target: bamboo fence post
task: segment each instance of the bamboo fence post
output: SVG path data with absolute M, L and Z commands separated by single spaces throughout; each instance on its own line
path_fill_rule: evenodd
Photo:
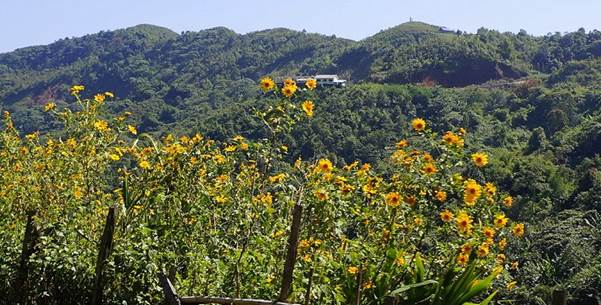
M 159 276 L 159 281 L 163 289 L 164 295 L 168 305 L 182 305 L 176 292 L 175 289 L 170 281 L 164 273 L 160 273 Z
M 27 283 L 29 270 L 29 258 L 34 252 L 40 236 L 39 228 L 37 226 L 33 218 L 37 214 L 37 210 L 33 210 L 28 212 L 25 232 L 22 243 L 22 249 L 13 285 L 12 298 L 15 304 L 25 304 L 26 302 L 28 287 Z
M 285 302 L 289 296 L 291 292 L 291 283 L 292 285 L 294 267 L 296 262 L 297 254 L 298 241 L 300 233 L 301 220 L 302 216 L 302 208 L 300 201 L 294 206 L 293 213 L 293 217 L 291 227 L 291 231 L 288 240 L 288 247 L 286 259 L 284 267 L 282 281 L 281 290 L 279 296 L 278 301 Z
M 552 305 L 566 305 L 567 303 L 567 292 L 563 289 L 557 289 L 553 291 L 552 296 Z
M 355 296 L 354 305 L 360 305 L 361 295 L 361 291 L 363 279 L 363 267 L 361 266 L 359 271 L 357 275 L 356 292 Z

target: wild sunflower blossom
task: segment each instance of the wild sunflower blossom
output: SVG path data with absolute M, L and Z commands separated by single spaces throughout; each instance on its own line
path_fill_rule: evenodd
M 426 121 L 420 118 L 414 118 L 411 123 L 412 127 L 414 130 L 419 132 L 424 131 L 426 127 Z
M 81 85 L 75 85 L 70 88 L 70 93 L 73 95 L 80 94 L 78 93 L 84 90 L 85 90 L 85 86 Z
M 456 146 L 460 147 L 464 145 L 464 143 L 463 139 L 459 136 L 450 131 L 447 131 L 443 136 L 442 138 L 443 142 L 449 146 Z
M 429 174 L 433 174 L 437 172 L 438 171 L 436 167 L 433 163 L 427 163 L 422 169 L 424 173 Z
M 483 235 L 487 238 L 493 238 L 495 234 L 495 232 L 494 228 L 488 227 L 484 227 L 482 231 Z
M 435 195 L 435 197 L 439 202 L 443 202 L 447 200 L 447 193 L 444 191 L 437 191 Z
M 490 251 L 490 249 L 488 245 L 484 244 L 478 247 L 477 254 L 480 257 L 484 257 L 488 255 Z
M 464 184 L 464 202 L 469 206 L 473 206 L 481 195 L 482 189 L 482 188 L 476 181 L 472 179 L 468 179 Z
M 469 255 L 464 254 L 460 254 L 457 258 L 457 263 L 461 266 L 466 266 L 469 261 Z
M 291 97 L 297 90 L 297 86 L 295 85 L 291 85 L 289 86 L 284 86 L 281 91 L 284 96 L 287 97 Z
M 314 90 L 317 86 L 317 82 L 316 80 L 311 78 L 306 81 L 305 86 L 310 90 Z
M 512 232 L 514 236 L 518 237 L 522 237 L 524 234 L 525 230 L 524 228 L 524 224 L 520 223 L 518 224 L 517 224 L 512 228 Z
M 465 212 L 461 212 L 457 217 L 456 219 L 456 223 L 458 231 L 462 234 L 467 235 L 471 234 L 472 229 L 473 225 L 472 226 L 473 221 L 471 217 L 466 213 Z
M 315 169 L 316 172 L 327 173 L 331 172 L 333 168 L 333 165 L 331 161 L 327 159 L 320 159 L 317 164 L 316 168 Z
M 442 221 L 447 223 L 451 221 L 452 220 L 454 215 L 453 214 L 452 212 L 448 210 L 444 210 L 444 211 L 440 213 L 440 217 Z
M 321 189 L 314 191 L 314 196 L 320 201 L 325 201 L 329 199 L 329 195 L 328 194 L 325 190 Z
M 409 144 L 407 140 L 400 140 L 400 141 L 396 143 L 396 147 L 397 149 L 401 149 L 407 147 Z
M 505 227 L 508 221 L 507 217 L 503 214 L 502 213 L 500 214 L 495 215 L 494 221 L 495 227 L 500 228 L 501 228 Z
M 395 192 L 389 192 L 385 197 L 385 201 L 386 205 L 393 207 L 400 205 L 401 201 L 401 197 L 399 193 Z
M 261 79 L 259 83 L 261 88 L 264 92 L 267 92 L 274 89 L 275 87 L 275 82 L 269 77 L 265 77 Z
M 45 105 L 44 110 L 46 112 L 56 109 L 54 108 L 56 108 L 56 104 L 53 102 L 49 102 Z
M 108 122 L 103 120 L 99 120 L 94 123 L 94 128 L 99 131 L 101 132 L 105 132 L 109 130 L 108 126 Z
M 137 135 L 138 132 L 137 131 L 136 127 L 135 127 L 131 125 L 127 125 L 127 128 L 130 133 L 134 135 Z
M 513 197 L 509 196 L 507 196 L 503 198 L 503 204 L 504 206 L 509 208 L 510 207 L 513 205 Z
M 104 94 L 98 93 L 100 94 L 96 94 L 94 97 L 95 102 L 99 103 L 103 103 L 105 100 L 106 96 Z
M 482 152 L 478 152 L 471 155 L 471 156 L 474 163 L 477 167 L 483 167 L 488 164 L 488 155 Z
M 284 80 L 284 86 L 296 86 L 296 82 L 292 79 L 290 78 L 288 78 Z
M 314 103 L 311 101 L 307 100 L 302 103 L 302 109 L 308 117 L 313 117 Z

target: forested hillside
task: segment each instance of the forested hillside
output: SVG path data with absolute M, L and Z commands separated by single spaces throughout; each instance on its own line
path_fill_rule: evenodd
M 337 74 L 350 81 L 346 88 L 322 88 L 315 95 L 315 117 L 286 135 L 289 160 L 326 157 L 338 164 L 360 160 L 386 171 L 386 164 L 380 164 L 394 140 L 405 137 L 411 118 L 425 117 L 438 134 L 464 126 L 470 136 L 465 147 L 488 152 L 493 158 L 485 173 L 516 198 L 509 216 L 527 223 L 531 234 L 518 273 L 523 287 L 513 292 L 513 297 L 535 303 L 548 298 L 550 289 L 559 286 L 567 288 L 577 304 L 594 304 L 601 296 L 601 156 L 601 32 L 580 30 L 572 33 L 531 36 L 525 32 L 505 33 L 483 29 L 474 34 L 448 30 L 419 22 L 410 22 L 388 29 L 360 41 L 282 29 L 239 34 L 223 27 L 178 34 L 164 28 L 148 25 L 60 40 L 50 45 L 25 48 L 0 55 L 0 110 L 10 112 L 17 128 L 25 134 L 35 131 L 55 132 L 61 124 L 44 113 L 44 105 L 51 101 L 62 107 L 71 107 L 67 89 L 74 84 L 83 84 L 89 92 L 115 92 L 115 102 L 106 105 L 111 113 L 132 112 L 132 121 L 139 122 L 138 132 L 158 135 L 201 133 L 211 138 L 224 140 L 240 134 L 250 139 L 267 137 L 260 121 L 251 115 L 265 105 L 256 81 L 263 76 L 279 77 L 299 75 Z

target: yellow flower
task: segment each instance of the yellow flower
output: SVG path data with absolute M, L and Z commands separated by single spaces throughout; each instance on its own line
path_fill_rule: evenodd
M 28 134 L 27 133 L 26 138 L 27 140 L 32 141 L 36 140 L 39 136 L 39 132 L 36 132 Z
M 459 231 L 462 234 L 468 235 L 471 234 L 473 220 L 471 218 L 467 213 L 463 212 L 462 212 L 457 216 L 456 220 L 456 224 Z
M 490 250 L 488 246 L 484 244 L 478 247 L 477 255 L 480 257 L 484 257 L 488 255 Z
M 501 253 L 496 256 L 496 259 L 499 264 L 503 264 L 505 262 L 506 258 L 507 257 L 503 254 Z
M 515 225 L 512 230 L 513 235 L 517 237 L 521 237 L 523 236 L 525 231 L 523 223 L 519 223 Z
M 75 188 L 73 192 L 73 194 L 76 199 L 80 199 L 83 198 L 83 193 L 81 189 L 82 188 L 76 187 Z
M 495 195 L 497 190 L 495 185 L 493 183 L 487 182 L 486 184 L 485 182 L 484 190 L 486 194 L 486 195 L 490 196 L 494 196 Z
M 424 153 L 423 157 L 424 161 L 428 162 L 432 162 L 433 160 L 433 159 L 432 155 L 428 153 Z
M 473 154 L 472 153 L 471 157 L 474 163 L 477 167 L 482 167 L 488 164 L 488 155 L 482 152 L 478 152 Z
M 227 152 L 232 152 L 236 151 L 237 147 L 233 145 L 229 145 L 225 147 L 224 151 Z
M 351 274 L 357 274 L 359 272 L 359 268 L 354 266 L 351 266 L 347 268 L 347 272 L 349 272 Z
M 310 245 L 309 241 L 303 239 L 299 242 L 299 246 L 298 246 L 300 250 L 308 248 Z
M 406 140 L 400 140 L 400 141 L 396 143 L 396 145 L 397 149 L 401 149 L 408 146 L 408 141 Z
M 270 183 L 279 183 L 283 182 L 286 177 L 286 174 L 284 173 L 279 173 L 281 174 L 274 175 L 269 177 L 268 179 Z
M 370 280 L 366 281 L 366 282 L 362 284 L 362 288 L 365 289 L 370 289 L 374 287 L 373 282 Z
M 265 194 L 261 194 L 255 197 L 256 200 L 267 206 L 271 206 L 273 201 L 273 198 L 270 192 Z
M 104 95 L 110 97 L 110 98 L 114 98 L 114 94 L 112 92 L 106 91 L 108 92 L 104 92 Z
M 288 78 L 284 80 L 284 86 L 296 86 L 296 82 L 290 78 Z
M 517 282 L 515 281 L 511 281 L 513 282 L 509 282 L 506 286 L 506 289 L 509 291 L 513 290 L 516 286 Z
M 75 85 L 70 88 L 70 93 L 73 95 L 75 95 L 84 90 L 85 90 L 85 87 L 82 85 Z
M 296 169 L 300 169 L 302 165 L 302 159 L 300 157 L 294 162 L 294 166 Z
M 165 152 L 170 155 L 176 155 L 184 153 L 186 151 L 185 147 L 178 143 L 174 143 L 176 144 L 172 144 L 165 147 Z
M 95 129 L 101 132 L 105 132 L 108 131 L 108 122 L 107 122 L 103 120 L 99 120 L 94 123 L 94 125 Z
M 219 204 L 223 204 L 227 202 L 227 201 L 226 197 L 222 196 L 223 195 L 219 195 L 214 197 L 215 202 Z
M 56 109 L 54 108 L 56 108 L 56 104 L 53 102 L 49 102 L 45 105 L 44 110 L 46 112 Z
M 66 143 L 67 147 L 70 147 L 68 148 L 74 149 L 77 145 L 77 143 L 75 139 L 73 138 L 69 138 L 70 139 L 67 139 Z
M 452 132 L 451 131 L 447 131 L 443 136 L 442 138 L 444 143 L 448 145 L 454 145 L 461 146 L 460 143 L 462 143 L 460 137 L 456 135 Z
M 510 269 L 515 270 L 517 270 L 519 267 L 519 262 L 515 261 L 511 263 Z
M 143 169 L 147 170 L 151 168 L 151 167 L 150 163 L 146 160 L 142 160 L 138 162 L 138 166 Z
M 316 190 L 314 193 L 314 195 L 317 199 L 321 201 L 325 201 L 328 200 L 329 197 L 326 191 L 321 189 L 320 190 Z
M 402 256 L 404 255 L 397 255 L 396 259 L 395 260 L 395 264 L 399 266 L 401 266 L 405 265 L 406 261 L 404 257 Z
M 457 263 L 462 266 L 466 266 L 469 261 L 469 255 L 464 254 L 460 254 L 457 259 Z
M 504 206 L 509 208 L 510 207 L 513 205 L 513 197 L 509 196 L 505 196 L 507 197 L 503 198 L 503 204 Z
M 464 244 L 460 247 L 460 253 L 463 254 L 469 255 L 472 251 L 472 245 L 468 243 Z
M 416 118 L 412 120 L 411 125 L 412 123 L 412 128 L 416 131 L 421 131 L 425 130 L 426 126 L 426 121 L 420 118 Z
M 464 128 L 460 128 L 459 130 L 459 134 L 462 136 L 464 136 L 466 134 L 466 130 Z
M 385 197 L 385 201 L 386 205 L 393 207 L 395 207 L 399 205 L 401 201 L 401 197 L 399 193 L 395 192 L 389 192 Z
M 103 94 L 97 94 L 94 96 L 94 100 L 99 103 L 103 103 L 105 100 L 105 95 Z
M 499 241 L 498 245 L 500 250 L 504 250 L 506 248 L 507 244 L 507 240 L 508 239 L 504 238 L 503 239 Z
M 332 162 L 327 159 L 320 159 L 318 162 L 317 166 L 315 169 L 316 172 L 327 173 L 331 172 L 333 168 L 333 166 Z
M 508 221 L 508 220 L 504 214 L 496 214 L 495 217 L 494 221 L 495 227 L 500 228 L 501 228 L 505 227 Z
M 296 91 L 297 90 L 297 86 L 295 85 L 291 85 L 293 86 L 284 86 L 282 89 L 282 94 L 287 97 L 291 97 Z
M 452 212 L 448 210 L 445 210 L 440 213 L 440 217 L 443 222 L 449 222 L 453 219 L 453 215 L 454 216 Z
M 302 259 L 303 259 L 304 262 L 310 262 L 312 261 L 311 256 L 310 254 L 305 254 Z
M 424 173 L 429 174 L 433 174 L 437 172 L 437 170 L 436 166 L 432 163 L 427 163 L 422 169 Z
M 413 221 L 416 226 L 421 226 L 423 223 L 423 219 L 420 217 L 414 217 Z
M 265 77 L 260 80 L 260 85 L 261 89 L 265 92 L 269 91 L 275 88 L 275 82 L 269 77 Z
M 484 227 L 482 231 L 484 236 L 488 238 L 493 238 L 495 234 L 495 232 L 494 228 L 488 227 Z
M 302 109 L 306 114 L 308 117 L 312 117 L 313 115 L 314 105 L 312 101 L 307 100 L 302 103 Z
M 138 131 L 137 131 L 136 127 L 135 127 L 131 125 L 127 125 L 127 128 L 130 133 L 134 135 L 137 135 Z
M 120 160 L 120 156 L 117 154 L 110 154 L 109 157 L 111 160 L 116 161 Z
M 443 202 L 447 200 L 447 193 L 444 191 L 437 191 L 435 195 L 436 199 L 441 202 Z
M 314 90 L 317 86 L 317 81 L 314 79 L 308 79 L 305 84 L 306 87 L 310 90 Z
M 476 181 L 472 179 L 468 179 L 464 184 L 464 202 L 469 206 L 473 206 L 481 195 L 482 188 L 481 187 Z

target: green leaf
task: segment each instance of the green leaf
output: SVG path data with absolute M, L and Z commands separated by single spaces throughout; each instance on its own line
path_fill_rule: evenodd
M 438 284 L 438 282 L 434 280 L 427 280 L 425 281 L 409 285 L 405 285 L 391 292 L 390 295 L 396 296 L 402 293 L 412 289 L 421 287 L 429 285 Z

